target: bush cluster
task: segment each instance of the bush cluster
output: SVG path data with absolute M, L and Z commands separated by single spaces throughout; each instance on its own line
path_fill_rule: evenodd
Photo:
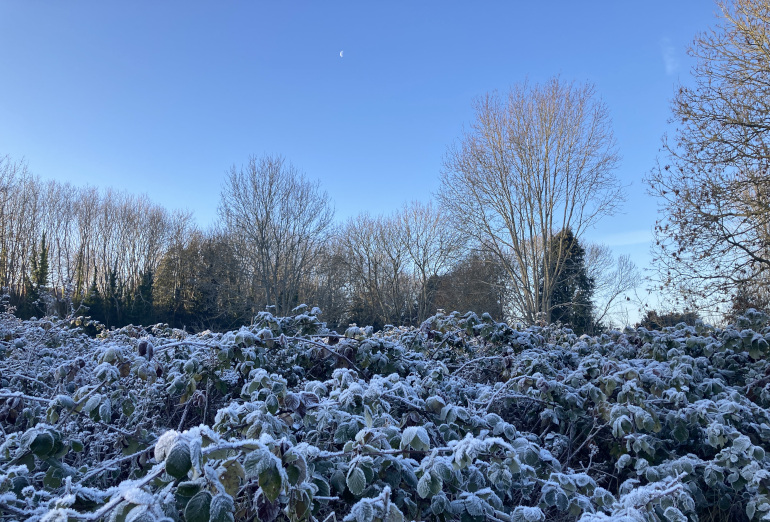
M 436 314 L 418 328 L 388 327 L 381 331 L 353 326 L 339 334 L 330 330 L 304 305 L 285 318 L 263 313 L 236 332 L 190 334 L 161 325 L 104 331 L 95 340 L 71 322 L 49 319 L 22 321 L 8 314 L 0 317 L 0 510 L 3 519 L 153 521 L 313 520 L 358 522 L 411 520 L 514 521 L 573 520 L 770 520 L 770 411 L 769 327 L 766 315 L 752 311 L 728 328 L 681 324 L 658 331 L 625 329 L 590 338 L 556 326 L 520 328 L 471 314 Z

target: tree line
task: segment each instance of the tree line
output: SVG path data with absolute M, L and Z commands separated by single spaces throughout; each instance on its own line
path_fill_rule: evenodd
M 283 157 L 251 157 L 246 165 L 229 169 L 222 189 L 217 223 L 203 231 L 188 212 L 172 212 L 150 201 L 148 197 L 42 180 L 30 173 L 25 164 L 7 157 L 0 159 L 0 280 L 7 302 L 22 318 L 52 314 L 89 317 L 109 327 L 163 322 L 178 328 L 224 330 L 247 322 L 268 305 L 285 314 L 304 302 L 319 307 L 329 325 L 417 325 L 440 309 L 489 313 L 498 320 L 521 317 L 513 305 L 510 266 L 501 255 L 467 234 L 450 211 L 438 202 L 411 202 L 389 215 L 374 216 L 362 213 L 341 223 L 335 222 L 329 195 Z M 581 244 L 567 227 L 549 238 L 550 250 L 563 250 L 564 267 L 554 288 L 553 318 L 584 332 L 599 329 L 615 299 L 638 275 L 629 259 L 621 258 L 617 266 L 608 247 Z

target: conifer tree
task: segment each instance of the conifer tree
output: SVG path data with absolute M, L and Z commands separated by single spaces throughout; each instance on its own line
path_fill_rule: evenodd
M 24 281 L 24 296 L 19 308 L 19 315 L 24 318 L 28 318 L 39 313 L 46 313 L 45 306 L 40 302 L 48 284 L 49 274 L 48 249 L 46 242 L 46 234 L 43 233 L 40 245 L 40 251 L 34 245 L 30 261 L 31 268 L 29 276 L 25 276 Z
M 594 326 L 593 317 L 593 305 L 592 301 L 595 282 L 588 274 L 585 264 L 585 250 L 580 244 L 578 240 L 568 228 L 553 236 L 549 247 L 554 250 L 562 249 L 566 252 L 564 264 L 562 270 L 558 273 L 551 298 L 551 322 L 560 322 L 571 327 L 576 333 L 581 334 L 591 332 Z

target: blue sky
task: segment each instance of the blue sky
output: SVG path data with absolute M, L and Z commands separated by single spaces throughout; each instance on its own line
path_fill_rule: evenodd
M 145 193 L 168 208 L 190 208 L 204 227 L 214 220 L 221 185 L 228 167 L 245 163 L 251 154 L 282 154 L 330 193 L 340 221 L 361 211 L 388 213 L 411 199 L 427 201 L 437 188 L 443 154 L 472 117 L 472 98 L 526 80 L 537 83 L 557 74 L 564 79 L 592 83 L 611 111 L 622 162 L 617 173 L 630 194 L 623 214 L 602 222 L 588 238 L 610 244 L 619 253 L 631 253 L 642 267 L 648 264 L 649 233 L 656 218 L 655 201 L 646 195 L 641 179 L 653 166 L 670 113 L 669 104 L 677 84 L 689 82 L 690 61 L 685 50 L 696 34 L 716 24 L 717 5 L 707 0 L 498 2 L 444 1 L 404 2 L 144 1 L 139 2 L 0 0 L 0 153 L 26 160 L 31 171 L 45 178 Z

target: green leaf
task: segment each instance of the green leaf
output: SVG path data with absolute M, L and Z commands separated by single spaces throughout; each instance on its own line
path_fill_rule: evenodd
M 261 462 L 266 458 L 270 458 L 266 451 L 260 448 L 251 452 L 245 457 L 243 465 L 245 470 L 246 476 L 251 477 L 258 475 L 261 470 Z
M 755 501 L 751 501 L 747 503 L 746 508 L 746 513 L 749 519 L 753 518 L 756 511 L 756 503 Z
M 344 474 L 340 471 L 336 471 L 332 476 L 330 480 L 331 486 L 339 493 L 344 492 L 346 484 L 346 479 Z
M 418 482 L 417 488 L 417 492 L 420 497 L 424 499 L 431 495 L 431 480 L 430 473 L 426 471 L 422 476 Z
M 665 509 L 663 514 L 664 520 L 671 522 L 687 522 L 688 518 L 678 509 L 672 506 Z
M 266 407 L 268 411 L 272 414 L 276 414 L 279 408 L 279 402 L 277 397 L 273 394 L 268 396 L 265 402 Z
M 556 507 L 561 511 L 566 511 L 569 506 L 569 500 L 567 494 L 562 490 L 557 490 L 556 495 Z
M 273 464 L 259 474 L 258 483 L 262 489 L 266 497 L 270 502 L 274 502 L 278 497 L 283 486 L 280 472 Z
M 680 443 L 686 442 L 689 438 L 689 432 L 684 424 L 684 423 L 679 422 L 676 426 L 673 431 L 673 437 Z
M 448 510 L 449 506 L 449 502 L 447 498 L 444 494 L 440 494 L 432 497 L 430 509 L 434 515 L 439 515 L 443 513 Z
M 202 488 L 205 484 L 202 479 L 191 481 L 186 481 L 179 483 L 176 492 L 177 495 L 182 497 L 191 498 L 197 494 Z
M 173 477 L 179 479 L 187 476 L 187 474 L 191 468 L 190 446 L 184 441 L 177 441 L 166 458 L 166 472 Z
M 46 487 L 51 489 L 55 489 L 61 486 L 63 475 L 63 473 L 61 469 L 54 467 L 50 467 L 46 473 L 43 482 Z
M 296 454 L 294 455 L 288 454 L 284 456 L 284 460 L 289 463 L 286 469 L 290 484 L 296 485 L 304 481 L 307 476 L 307 464 L 303 456 Z M 295 457 L 297 458 L 290 458 Z
M 209 522 L 210 518 L 210 510 L 212 499 L 212 495 L 207 491 L 201 491 L 192 497 L 185 508 L 184 513 L 186 522 Z
M 125 416 L 130 416 L 135 410 L 135 406 L 132 400 L 128 398 L 127 398 L 122 402 L 121 407 L 122 411 Z
M 352 466 L 347 473 L 346 482 L 349 490 L 356 496 L 360 496 L 363 492 L 366 486 L 366 480 L 364 472 L 359 466 Z
M 235 507 L 234 502 L 231 496 L 227 494 L 218 494 L 212 498 L 210 509 L 210 522 L 234 522 L 234 515 Z
M 54 447 L 54 438 L 52 434 L 46 431 L 38 432 L 30 443 L 30 450 L 37 456 L 41 458 L 45 458 L 49 456 Z
M 424 427 L 418 426 L 410 426 L 404 430 L 401 441 L 400 449 L 403 449 L 409 446 L 416 450 L 428 450 L 430 447 L 430 439 L 428 434 Z
M 26 476 L 20 475 L 16 475 L 11 480 L 11 489 L 17 496 L 21 496 L 23 488 L 24 488 L 30 484 Z

